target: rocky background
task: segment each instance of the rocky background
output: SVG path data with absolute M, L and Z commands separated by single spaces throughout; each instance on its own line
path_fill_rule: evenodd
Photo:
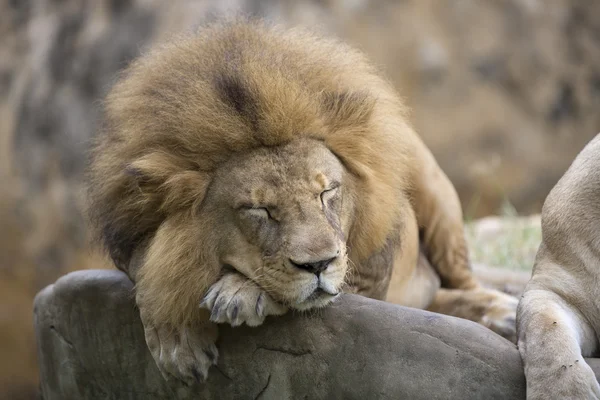
M 100 102 L 120 69 L 151 44 L 224 14 L 239 12 L 262 16 L 289 26 L 303 24 L 340 37 L 363 49 L 384 69 L 413 110 L 411 120 L 456 186 L 468 219 L 499 213 L 509 205 L 514 214 L 538 213 L 544 198 L 580 149 L 600 128 L 600 2 L 587 0 L 287 0 L 169 0 L 0 0 L 0 355 L 0 399 L 31 399 L 36 391 L 37 373 L 32 328 L 32 303 L 34 294 L 61 274 L 74 269 L 108 267 L 107 261 L 90 249 L 82 213 L 81 182 L 87 145 L 95 130 Z M 508 256 L 499 259 L 511 264 L 511 252 L 520 242 L 508 242 Z

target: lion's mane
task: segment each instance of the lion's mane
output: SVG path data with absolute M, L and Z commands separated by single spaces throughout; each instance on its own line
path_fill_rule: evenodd
M 262 23 L 235 20 L 207 26 L 193 35 L 176 38 L 142 56 L 126 69 L 106 99 L 104 123 L 92 152 L 89 176 L 90 215 L 100 238 L 118 268 L 128 271 L 136 282 L 139 294 L 157 317 L 174 324 L 190 322 L 198 312 L 198 303 L 205 289 L 216 279 L 220 267 L 214 254 L 218 244 L 213 233 L 219 229 L 218 221 L 200 212 L 213 173 L 227 159 L 257 147 L 282 145 L 299 137 L 310 137 L 324 142 L 356 179 L 355 208 L 353 222 L 347 242 L 350 259 L 357 264 L 381 248 L 399 220 L 400 197 L 405 196 L 411 181 L 409 140 L 404 133 L 411 130 L 406 121 L 404 106 L 391 87 L 361 53 L 335 40 L 325 39 L 301 29 L 285 30 Z M 135 251 L 143 251 L 142 266 L 136 274 L 131 271 L 130 264 Z

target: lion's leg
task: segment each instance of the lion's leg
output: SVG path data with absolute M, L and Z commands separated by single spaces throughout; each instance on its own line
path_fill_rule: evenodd
M 201 381 L 207 377 L 209 368 L 217 363 L 218 352 L 215 344 L 218 336 L 218 329 L 216 324 L 210 321 L 210 312 L 200 309 L 199 304 L 208 287 L 202 283 L 214 281 L 218 276 L 218 270 L 207 267 L 199 268 L 199 261 L 188 255 L 193 252 L 180 251 L 186 248 L 195 249 L 199 241 L 185 229 L 188 219 L 182 214 L 164 222 L 157 231 L 153 239 L 139 247 L 134 253 L 129 266 L 129 275 L 135 283 L 136 303 L 139 309 L 148 348 L 160 371 L 166 379 L 175 378 L 190 384 Z M 179 254 L 172 252 L 175 248 L 179 249 Z
M 223 270 L 218 261 L 198 258 L 200 252 L 196 251 L 201 239 L 191 234 L 188 224 L 193 223 L 184 213 L 164 222 L 146 248 L 137 250 L 131 261 L 130 275 L 136 283 L 136 303 L 139 309 L 148 347 L 159 369 L 165 378 L 174 377 L 191 384 L 206 378 L 210 366 L 217 363 L 218 353 L 215 345 L 218 334 L 217 323 L 259 325 L 266 316 L 285 312 L 285 307 L 274 302 L 262 289 L 237 271 Z M 179 250 L 173 254 L 173 249 Z
M 434 299 L 440 287 L 440 278 L 423 253 L 419 252 L 416 268 L 412 269 L 412 274 L 406 281 L 396 280 L 392 279 L 388 291 L 386 301 L 405 306 L 422 309 L 426 308 Z M 401 269 L 398 265 L 396 268 Z
M 421 228 L 421 240 L 429 261 L 440 276 L 443 289 L 439 291 L 429 309 L 434 311 L 457 316 L 479 322 L 510 339 L 516 339 L 515 322 L 517 299 L 493 289 L 485 289 L 475 278 L 469 263 L 461 206 L 456 191 L 427 148 L 422 144 L 417 150 L 421 153 L 418 159 L 423 160 L 420 170 L 421 174 L 415 177 L 413 196 L 413 202 L 418 223 Z
M 515 311 L 519 300 L 511 296 L 491 289 L 479 288 L 466 290 L 458 289 L 440 289 L 427 310 L 466 319 L 479 323 L 511 341 L 516 343 L 515 316 Z
M 419 159 L 424 161 L 419 175 L 415 177 L 416 182 L 413 194 L 413 203 L 418 224 L 421 229 L 421 240 L 428 258 L 442 280 L 442 286 L 450 288 L 471 289 L 478 286 L 469 265 L 467 245 L 464 230 L 462 211 L 458 196 L 452 184 L 435 160 L 427 148 L 423 146 L 418 148 L 422 154 Z
M 598 344 L 594 330 L 577 310 L 558 295 L 550 291 L 537 289 L 526 291 L 520 303 L 518 312 L 519 350 L 523 360 L 527 386 L 527 400 L 552 398 L 569 399 L 600 399 L 600 386 L 592 370 L 582 357 L 592 355 Z
M 440 278 L 429 262 L 419 246 L 418 228 L 414 212 L 409 203 L 401 206 L 405 214 L 400 229 L 394 234 L 398 236 L 393 240 L 388 241 L 388 246 L 376 257 L 371 257 L 367 266 L 369 271 L 389 271 L 389 284 L 384 287 L 385 300 L 392 303 L 415 308 L 426 308 L 432 301 L 440 285 Z M 374 282 L 388 281 L 375 277 Z M 362 276 L 361 283 L 366 282 Z
M 250 326 L 260 325 L 268 315 L 280 315 L 286 312 L 287 308 L 273 301 L 267 293 L 240 273 L 233 271 L 228 271 L 208 290 L 202 302 L 198 306 L 201 310 L 191 325 L 176 326 L 155 322 L 140 296 L 136 297 L 148 347 L 163 376 L 168 379 L 173 377 L 184 380 L 188 385 L 206 379 L 210 366 L 217 364 L 218 352 L 215 344 L 218 336 L 217 323 L 228 323 L 235 326 L 245 323 Z

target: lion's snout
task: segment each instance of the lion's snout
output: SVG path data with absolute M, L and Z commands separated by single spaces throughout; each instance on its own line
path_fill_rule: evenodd
M 301 269 L 314 274 L 318 276 L 330 266 L 337 258 L 337 253 L 336 256 L 329 258 L 324 259 L 317 261 L 304 263 L 295 261 L 293 259 L 289 259 L 290 264 L 297 268 Z M 339 251 L 337 252 L 339 255 Z
M 329 303 L 340 294 L 347 266 L 347 261 L 344 254 L 336 250 L 333 257 L 326 256 L 316 261 L 300 262 L 292 258 L 288 259 L 289 268 L 294 277 L 293 291 L 287 293 L 290 297 L 290 307 L 300 310 L 304 310 L 316 307 L 321 307 Z

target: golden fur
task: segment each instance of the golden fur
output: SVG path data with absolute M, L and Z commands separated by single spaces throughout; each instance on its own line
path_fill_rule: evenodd
M 114 262 L 136 282 L 137 297 L 151 350 L 161 341 L 161 327 L 205 326 L 208 307 L 213 321 L 239 323 L 241 307 L 247 323 L 259 324 L 265 315 L 285 312 L 284 307 L 303 309 L 325 305 L 342 289 L 397 303 L 454 313 L 445 307 L 447 295 L 460 298 L 465 290 L 472 295 L 455 314 L 477 321 L 510 337 L 514 332 L 515 300 L 481 288 L 470 272 L 458 196 L 432 156 L 408 124 L 402 102 L 391 87 L 361 53 L 341 43 L 298 29 L 284 30 L 257 22 L 236 21 L 212 24 L 193 36 L 181 37 L 151 51 L 129 67 L 107 97 L 105 125 L 92 155 L 90 182 L 91 215 Z M 304 266 L 328 257 L 335 261 L 322 273 L 322 293 L 317 296 L 315 286 L 321 278 L 289 265 Z M 172 374 L 186 375 L 176 359 L 169 361 Z M 265 202 L 272 202 L 283 217 L 272 216 Z M 496 301 L 494 315 L 487 315 L 486 304 Z M 214 363 L 216 354 L 211 347 L 204 359 Z M 253 314 L 248 299 L 255 303 L 258 316 Z M 315 201 L 331 189 L 328 200 Z M 329 187 L 338 179 L 339 189 Z M 276 228 L 268 221 L 280 221 Z

